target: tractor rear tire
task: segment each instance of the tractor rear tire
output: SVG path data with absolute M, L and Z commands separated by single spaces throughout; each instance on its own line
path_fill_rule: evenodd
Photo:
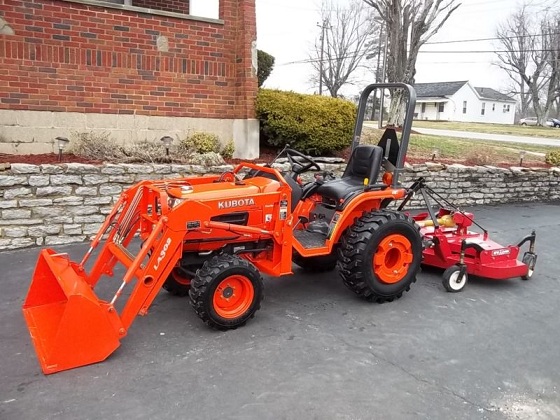
M 293 262 L 300 267 L 305 271 L 310 272 L 321 272 L 332 271 L 336 267 L 337 261 L 336 250 L 331 254 L 327 255 L 311 257 L 304 257 L 302 256 L 294 250 L 293 252 L 292 259 Z
M 400 298 L 403 292 L 408 291 L 415 280 L 422 260 L 422 242 L 418 227 L 411 218 L 398 211 L 384 210 L 378 210 L 365 214 L 352 225 L 343 236 L 339 251 L 338 268 L 344 283 L 347 287 L 359 296 L 371 302 L 381 303 Z
M 190 302 L 198 316 L 210 327 L 220 330 L 234 329 L 244 325 L 249 319 L 253 318 L 260 305 L 263 298 L 264 287 L 261 275 L 253 264 L 236 255 L 221 254 L 206 261 L 196 274 L 191 283 L 191 288 L 189 292 Z

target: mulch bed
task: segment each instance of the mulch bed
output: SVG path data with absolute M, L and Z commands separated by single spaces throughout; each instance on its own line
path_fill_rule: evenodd
M 17 155 L 0 153 L 0 163 L 18 163 L 38 165 L 43 164 L 75 163 L 94 164 L 101 164 L 104 162 L 94 159 L 89 159 L 71 154 L 62 154 L 62 161 L 59 161 L 59 157 L 56 153 Z M 265 163 L 272 162 L 277 155 L 277 151 L 273 149 L 261 148 L 259 158 L 252 161 L 255 163 Z M 439 163 L 447 165 L 457 163 L 471 166 L 463 160 L 438 159 L 433 163 Z M 406 163 L 413 164 L 424 163 L 430 159 L 407 156 Z M 350 155 L 350 147 L 334 154 L 334 157 L 339 157 L 347 161 Z M 518 166 L 518 162 L 496 162 L 491 165 L 504 168 L 514 166 Z M 542 163 L 538 163 L 531 162 L 524 166 L 532 167 L 547 168 L 552 166 Z M 226 163 L 235 165 L 244 161 L 243 159 L 226 159 Z
M 17 163 L 38 165 L 43 164 L 74 163 L 97 164 L 101 164 L 104 162 L 94 159 L 90 159 L 70 154 L 63 154 L 60 162 L 58 154 L 53 153 L 41 154 L 8 154 L 0 153 L 0 163 Z M 260 157 L 251 162 L 258 163 L 265 163 L 272 162 L 279 152 L 275 149 L 267 148 L 261 146 L 260 151 Z M 340 157 L 347 160 L 350 154 L 350 148 L 347 149 L 335 154 L 335 157 Z M 247 160 L 241 159 L 232 159 L 225 159 L 226 163 L 234 165 Z
M 97 160 L 89 159 L 71 154 L 63 154 L 60 162 L 58 154 L 53 153 L 43 154 L 37 154 L 17 155 L 0 153 L 0 163 L 18 163 L 38 165 L 45 164 L 72 163 L 98 164 L 103 163 Z

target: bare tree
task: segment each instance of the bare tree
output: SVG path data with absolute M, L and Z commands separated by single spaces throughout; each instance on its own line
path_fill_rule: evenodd
M 529 109 L 531 105 L 531 95 L 527 90 L 522 79 L 513 74 L 509 75 L 510 79 L 502 89 L 500 89 L 500 92 L 517 100 L 516 113 L 516 119 L 526 116 Z M 495 64 L 499 66 L 498 62 L 493 64 Z
M 554 110 L 554 115 L 557 119 L 560 118 L 560 95 L 558 95 L 554 102 L 554 106 L 555 112 Z M 560 87 L 558 88 L 559 92 L 560 92 Z
M 548 87 L 546 92 L 547 96 L 545 104 L 546 112 L 545 117 L 548 116 L 548 112 L 552 108 L 553 104 L 556 104 L 556 116 L 558 116 L 558 106 L 560 103 L 560 14 L 556 14 L 553 18 L 549 20 L 546 29 L 545 27 L 544 48 L 549 50 L 548 63 L 550 70 L 550 78 Z
M 414 84 L 415 78 L 417 57 L 420 49 L 431 37 L 437 33 L 451 15 L 460 5 L 456 0 L 362 0 L 376 11 L 384 24 L 388 35 L 387 81 Z M 400 119 L 401 99 L 400 94 L 395 94 L 392 99 L 389 114 L 389 123 L 398 123 Z
M 523 5 L 518 11 L 511 15 L 507 21 L 499 25 L 496 34 L 499 46 L 495 49 L 499 50 L 503 49 L 508 52 L 497 52 L 498 59 L 497 66 L 504 70 L 513 83 L 513 87 L 512 92 L 517 94 L 519 99 L 521 116 L 526 116 L 528 112 L 532 97 L 521 74 L 528 74 L 528 70 L 531 56 L 531 52 L 535 47 L 536 37 L 530 34 L 531 24 L 526 5 Z
M 543 126 L 554 100 L 558 99 L 560 82 L 560 23 L 557 17 L 551 18 L 546 15 L 539 21 L 529 13 L 527 5 L 523 5 L 502 24 L 498 27 L 497 34 L 500 46 L 497 53 L 498 61 L 497 65 L 505 71 L 511 79 L 515 81 L 519 90 L 522 116 L 526 116 L 531 105 L 538 119 L 538 124 Z
M 366 56 L 370 56 L 377 48 L 377 40 L 370 38 L 373 33 L 377 32 L 378 26 L 372 15 L 359 0 L 352 0 L 346 8 L 331 0 L 323 3 L 321 14 L 322 20 L 322 36 L 315 43 L 310 60 L 318 76 L 312 80 L 324 85 L 332 97 L 338 97 L 340 88 L 346 84 L 352 84 L 356 82 L 355 75 L 358 68 L 363 65 Z

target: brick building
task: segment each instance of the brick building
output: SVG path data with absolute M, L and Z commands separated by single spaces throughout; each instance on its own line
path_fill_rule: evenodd
M 55 137 L 76 132 L 110 132 L 111 136 L 122 142 L 156 140 L 165 135 L 184 137 L 188 131 L 199 130 L 215 132 L 225 142 L 234 139 L 237 157 L 252 158 L 258 156 L 258 121 L 254 119 L 254 101 L 257 90 L 255 0 L 30 0 L 24 1 L 0 0 L 0 153 L 41 153 L 53 151 Z

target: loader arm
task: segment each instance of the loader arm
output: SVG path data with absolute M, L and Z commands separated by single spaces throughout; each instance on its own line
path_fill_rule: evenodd
M 174 223 L 172 228 L 169 221 L 174 217 L 168 204 L 170 199 L 167 190 L 169 186 L 164 183 L 142 183 L 125 196 L 123 210 L 115 220 L 101 251 L 101 255 L 96 261 L 88 277 L 88 283 L 95 285 L 102 275 L 112 275 L 113 266 L 119 261 L 127 269 L 121 284 L 110 302 L 113 307 L 127 286 L 133 283 L 133 288 L 120 315 L 124 330 L 128 330 L 138 313 L 144 316 L 173 267 L 181 257 L 183 242 L 187 229 L 177 229 L 178 223 Z M 139 246 L 139 250 L 135 256 L 131 244 L 135 237 L 139 237 L 143 241 Z
M 176 180 L 142 181 L 124 192 L 96 235 L 79 265 L 52 250 L 41 251 L 23 311 L 44 373 L 51 373 L 104 360 L 117 348 L 138 314 L 145 315 L 162 286 L 182 258 L 185 251 L 203 252 L 207 249 L 216 252 L 228 245 L 228 239 L 224 240 L 224 232 L 236 232 L 233 242 L 251 244 L 246 248 L 243 257 L 254 264 L 261 272 L 277 276 L 291 273 L 291 229 L 287 226 L 290 215 L 290 187 L 276 169 L 246 164 L 250 169 L 261 170 L 272 177 L 255 177 L 244 182 L 235 180 L 226 182 L 215 176 Z M 244 226 L 212 220 L 213 216 L 241 209 L 251 215 L 254 224 Z M 124 267 L 125 272 L 120 283 L 113 285 L 108 297 L 99 298 L 94 291 L 103 277 L 113 277 L 117 265 Z M 269 244 L 261 248 L 254 245 L 260 243 Z M 207 248 L 198 248 L 197 244 L 206 244 Z
M 142 182 L 123 194 L 113 212 L 109 215 L 80 264 L 71 262 L 66 255 L 46 249 L 41 252 L 29 291 L 23 306 L 24 315 L 44 373 L 52 373 L 101 361 L 108 357 L 117 347 L 138 314 L 144 315 L 181 254 L 185 231 L 171 228 L 169 224 L 170 206 L 165 182 L 157 183 Z M 122 282 L 110 300 L 104 300 L 97 297 L 93 290 L 102 276 L 113 274 L 113 267 L 120 262 L 126 269 Z M 127 286 L 132 287 L 130 295 L 119 314 L 116 308 L 117 301 Z M 104 243 L 90 272 L 86 268 L 86 263 L 100 243 Z

